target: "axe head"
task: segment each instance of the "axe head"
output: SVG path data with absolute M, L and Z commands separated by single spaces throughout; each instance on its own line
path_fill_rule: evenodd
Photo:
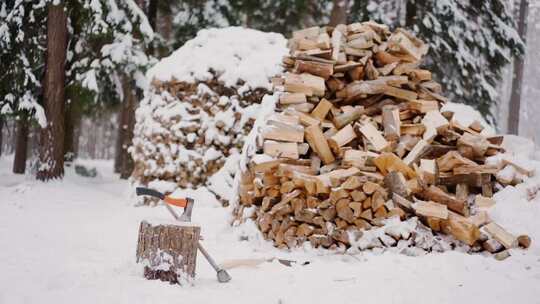
M 193 210 L 194 200 L 191 198 L 186 198 L 187 202 L 186 206 L 184 207 L 184 211 L 180 217 L 180 220 L 184 222 L 191 222 L 192 210 Z
M 174 198 L 163 194 L 155 190 L 147 188 L 141 187 L 136 187 L 136 195 L 147 195 L 151 196 L 156 197 L 164 201 L 167 208 L 173 215 L 177 219 L 184 222 L 191 222 L 191 218 L 194 201 L 192 198 Z M 176 206 L 185 208 L 183 213 L 179 218 L 170 205 Z

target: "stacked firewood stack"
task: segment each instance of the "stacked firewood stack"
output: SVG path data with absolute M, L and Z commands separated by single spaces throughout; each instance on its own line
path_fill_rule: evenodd
M 257 112 L 258 104 L 267 90 L 260 88 L 239 92 L 239 87 L 226 86 L 216 79 L 192 83 L 176 81 L 162 82 L 154 80 L 152 88 L 141 102 L 136 114 L 137 120 L 135 127 L 133 145 L 131 151 L 135 164 L 132 180 L 137 184 L 159 188 L 165 192 L 171 192 L 178 188 L 196 187 L 207 184 L 208 178 L 220 170 L 228 157 L 241 151 L 245 135 L 250 131 Z
M 440 112 L 446 99 L 442 94 L 441 85 L 433 80 L 430 71 L 420 67 L 421 60 L 428 51 L 426 44 L 402 28 L 391 32 L 387 26 L 370 22 L 330 27 L 314 27 L 294 32 L 289 42 L 290 53 L 283 62 L 289 72 L 274 81 L 276 94 L 279 99 L 276 112 L 267 118 L 266 126 L 260 130 L 258 154 L 249 156 L 248 170 L 242 172 L 239 204 L 235 211 L 239 220 L 245 213 L 254 220 L 265 237 L 281 248 L 294 247 L 308 241 L 315 247 L 334 248 L 355 246 L 362 249 L 384 246 L 391 247 L 406 239 L 408 246 L 415 246 L 415 229 L 422 227 L 476 251 L 486 250 L 504 257 L 507 249 L 519 245 L 528 246 L 528 236 L 517 237 L 490 220 L 487 210 L 495 204 L 492 194 L 504 185 L 519 182 L 519 176 L 532 174 L 531 170 L 507 159 L 489 158 L 502 152 L 502 136 L 486 136 L 481 123 L 476 121 L 469 125 L 461 125 L 451 112 Z M 403 224 L 413 218 L 421 221 L 412 231 L 405 233 L 399 229 L 385 229 L 389 222 L 394 223 L 398 217 Z M 364 244 L 369 235 L 371 244 Z M 383 231 L 378 236 L 372 231 Z M 500 174 L 508 170 L 513 174 Z

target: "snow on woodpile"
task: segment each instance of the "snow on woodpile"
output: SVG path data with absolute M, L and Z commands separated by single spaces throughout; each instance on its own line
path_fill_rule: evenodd
M 146 75 L 152 84 L 146 92 L 137 110 L 133 144 L 131 151 L 136 166 L 131 179 L 136 184 L 146 185 L 165 192 L 172 192 L 179 187 L 186 188 L 207 185 L 209 177 L 219 171 L 227 160 L 228 164 L 213 181 L 211 189 L 223 198 L 227 198 L 238 159 L 237 155 L 243 145 L 244 135 L 250 131 L 262 97 L 271 87 L 271 77 L 282 72 L 281 62 L 283 55 L 287 53 L 286 40 L 282 35 L 237 27 L 219 29 L 205 29 L 170 56 L 157 63 Z
M 493 220 L 489 212 L 494 209 L 507 211 L 513 207 L 493 208 L 502 202 L 495 196 L 509 197 L 499 190 L 519 185 L 533 177 L 535 165 L 511 148 L 506 151 L 504 147 L 519 142 L 514 138 L 497 136 L 480 114 L 469 107 L 447 102 L 440 84 L 432 79 L 431 71 L 421 68 L 422 58 L 429 51 L 426 44 L 402 28 L 391 32 L 387 26 L 370 22 L 330 27 L 314 27 L 294 32 L 290 42 L 290 54 L 284 58 L 287 71 L 276 84 L 273 95 L 265 98 L 265 110 L 260 112 L 254 127 L 246 140 L 241 157 L 241 169 L 236 175 L 237 199 L 233 207 L 234 224 L 256 225 L 264 237 L 280 248 L 307 246 L 353 252 L 366 249 L 387 248 L 410 256 L 455 249 L 465 252 L 487 252 L 499 259 L 508 257 L 510 250 L 519 246 L 528 248 L 530 241 L 524 226 L 512 225 L 500 218 L 505 216 L 499 211 Z M 540 187 L 526 186 L 531 197 L 536 196 Z

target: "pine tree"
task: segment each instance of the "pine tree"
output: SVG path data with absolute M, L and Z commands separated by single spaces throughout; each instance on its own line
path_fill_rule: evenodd
M 45 113 L 43 108 L 39 103 L 42 94 L 41 81 L 44 66 L 43 61 L 45 34 L 45 10 L 37 3 L 29 1 L 5 1 L 0 6 L 0 69 L 4 72 L 0 76 L 0 114 L 7 118 L 11 116 L 16 119 L 15 146 L 15 154 L 13 166 L 13 173 L 25 173 L 26 167 L 29 128 L 32 123 L 29 117 L 35 117 L 42 127 L 46 125 Z
M 69 38 L 65 63 L 65 83 L 70 101 L 74 101 L 78 108 L 87 108 L 100 103 L 117 103 L 122 100 L 124 92 L 120 79 L 126 74 L 133 79 L 133 91 L 147 86 L 143 73 L 152 60 L 145 54 L 145 45 L 153 39 L 153 33 L 144 14 L 133 0 L 65 0 L 63 4 L 65 9 Z M 46 91 L 41 82 L 44 75 L 46 38 L 47 9 L 51 3 L 55 4 L 59 1 L 45 0 L 38 1 L 26 0 L 17 1 L 11 0 L 0 4 L 0 68 L 5 72 L 0 78 L 0 110 L 2 114 L 18 115 L 24 110 L 38 121 L 42 127 L 47 126 L 44 108 L 40 105 L 42 94 Z M 63 146 L 64 135 L 60 139 L 55 139 L 61 152 L 72 150 Z M 58 120 L 56 127 L 63 121 L 64 110 L 62 114 L 54 118 Z M 42 168 L 46 168 L 51 164 L 41 163 Z M 68 139 L 74 134 L 65 134 Z M 45 97 L 44 104 L 48 104 Z
M 445 0 L 432 1 L 424 0 L 408 0 L 404 2 L 388 0 L 374 0 L 364 1 L 356 0 L 351 9 L 351 19 L 355 21 L 363 21 L 371 19 L 394 27 L 403 26 L 412 31 L 420 38 L 429 43 L 430 49 L 426 60 L 427 68 L 434 72 L 434 77 L 445 86 L 444 92 L 452 101 L 469 104 L 487 116 L 493 123 L 494 117 L 492 109 L 499 99 L 496 88 L 500 83 L 503 69 L 511 60 L 513 56 L 523 55 L 523 45 L 517 32 L 507 2 L 503 0 L 469 1 Z
M 188 40 L 193 38 L 200 29 L 212 27 L 241 26 L 257 29 L 263 31 L 278 32 L 288 36 L 294 30 L 306 27 L 328 23 L 333 2 L 325 0 L 255 0 L 251 1 L 239 0 L 185 0 L 183 1 L 159 1 L 158 6 L 158 14 L 164 15 L 164 19 L 171 18 L 172 38 L 165 40 L 158 36 L 161 46 L 170 52 L 180 47 Z M 164 30 L 168 31 L 165 25 Z
M 45 125 L 45 117 L 43 108 L 38 104 L 41 93 L 41 81 L 44 65 L 43 59 L 45 36 L 45 10 L 37 3 L 33 1 L 4 1 L 0 6 L 0 68 L 3 72 L 0 76 L 0 114 L 13 116 L 30 114 L 35 115 L 37 121 L 43 126 Z
M 47 10 L 47 46 L 45 70 L 45 74 L 43 82 L 44 94 L 44 105 L 47 122 L 46 126 L 41 128 L 39 156 L 40 162 L 37 174 L 37 179 L 45 181 L 51 179 L 63 177 L 64 171 L 64 115 L 65 93 L 65 65 L 67 54 L 68 37 L 67 20 L 67 15 L 65 11 L 64 3 L 61 2 L 57 4 L 49 3 Z
M 457 1 L 422 1 L 416 0 L 417 17 L 413 29 L 422 38 L 431 44 L 429 67 L 439 78 L 446 88 L 445 92 L 456 102 L 462 102 L 473 106 L 486 115 L 493 122 L 494 116 L 491 110 L 499 98 L 496 87 L 500 84 L 503 69 L 510 61 L 513 56 L 519 56 L 523 54 L 523 45 L 514 25 L 507 3 L 502 0 L 473 1 L 469 3 Z

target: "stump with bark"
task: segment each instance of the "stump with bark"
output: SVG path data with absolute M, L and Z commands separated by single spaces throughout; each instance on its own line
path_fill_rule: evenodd
M 191 281 L 195 275 L 197 251 L 200 234 L 200 227 L 189 223 L 180 223 L 176 222 L 166 223 L 151 223 L 147 221 L 142 221 L 140 226 L 136 256 L 137 256 L 137 263 L 144 264 L 144 277 L 150 280 L 159 279 L 163 281 L 167 281 L 173 284 L 181 284 Z

